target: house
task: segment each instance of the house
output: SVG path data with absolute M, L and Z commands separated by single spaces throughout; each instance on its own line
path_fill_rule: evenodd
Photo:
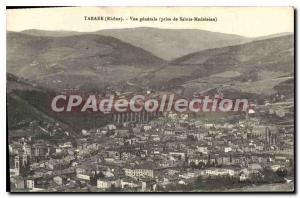
M 249 169 L 244 168 L 246 169 L 243 169 L 240 171 L 239 178 L 240 181 L 244 181 L 248 179 L 250 174 L 251 173 L 247 170 Z
M 121 183 L 121 187 L 122 189 L 127 188 L 134 188 L 138 187 L 137 181 L 132 178 L 128 177 L 124 177 L 126 178 L 122 178 Z
M 64 143 L 59 145 L 59 148 L 72 148 L 72 143 L 70 142 L 66 142 Z
M 50 146 L 48 144 L 41 142 L 34 144 L 33 147 L 33 155 L 36 157 L 42 157 L 44 158 L 50 155 Z
M 115 132 L 118 136 L 123 137 L 127 137 L 129 133 L 129 129 L 116 129 Z
M 121 180 L 119 179 L 113 178 L 115 177 L 111 177 L 109 178 L 98 179 L 97 182 L 97 188 L 102 189 L 108 189 L 113 187 L 115 188 L 119 188 L 123 185 L 121 185 Z
M 230 165 L 231 163 L 230 156 L 221 156 L 217 158 L 217 164 L 222 165 Z
M 34 180 L 32 179 L 27 179 L 26 182 L 26 188 L 32 190 L 30 189 L 34 189 L 35 188 L 34 184 Z
M 204 164 L 204 165 L 208 164 L 209 160 L 208 156 L 192 156 L 188 158 L 188 165 L 194 164 L 195 165 Z
M 145 132 L 148 131 L 152 129 L 152 126 L 150 125 L 145 125 L 144 124 L 143 129 Z
M 92 175 L 95 175 L 96 165 L 88 164 L 84 164 L 86 165 L 80 165 L 80 166 L 76 168 L 76 176 L 78 179 L 87 180 L 85 181 L 90 181 Z
M 80 179 L 90 181 L 90 176 L 86 174 L 82 173 L 77 173 L 76 176 L 79 180 Z
M 283 167 L 281 165 L 273 164 L 275 165 L 271 165 L 270 168 L 273 169 L 271 170 L 275 172 L 281 168 Z
M 208 153 L 208 147 L 200 146 L 198 147 L 197 145 L 197 151 L 201 153 L 206 154 Z
M 225 175 L 234 176 L 235 172 L 233 169 L 227 168 L 209 168 L 201 171 L 201 175 L 212 176 L 223 176 Z
M 111 183 L 109 181 L 103 180 L 97 180 L 97 188 L 104 189 L 109 189 L 111 187 Z
M 147 177 L 154 178 L 154 170 L 155 170 L 157 166 L 153 163 L 148 162 L 132 167 L 127 167 L 123 169 L 126 176 L 139 178 L 143 177 Z
M 81 132 L 83 136 L 87 136 L 91 134 L 87 131 L 88 130 L 83 129 L 82 128 Z
M 153 178 L 154 176 L 154 170 L 146 168 L 124 168 L 125 174 L 126 176 L 133 177 L 149 177 Z
M 175 152 L 169 152 L 169 156 L 171 156 L 179 159 L 180 160 L 185 161 L 186 156 L 185 158 L 186 154 L 183 152 L 177 152 L 173 151 Z
M 24 178 L 20 177 L 16 177 L 13 181 L 12 183 L 14 184 L 14 188 L 17 189 L 25 189 L 26 183 L 25 185 L 26 180 Z
M 248 164 L 248 171 L 252 174 L 261 173 L 259 172 L 263 169 L 261 165 L 256 163 L 252 163 L 254 164 Z
M 117 129 L 115 128 L 117 127 L 113 124 L 108 124 L 106 127 L 109 131 Z
M 63 181 L 62 183 L 62 177 L 58 176 L 54 176 L 56 177 L 53 177 L 53 181 L 58 185 L 62 185 Z
M 224 147 L 224 152 L 226 153 L 232 151 L 232 148 L 230 147 Z

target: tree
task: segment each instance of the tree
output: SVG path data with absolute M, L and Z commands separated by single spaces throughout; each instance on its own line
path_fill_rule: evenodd
M 279 168 L 276 172 L 276 173 L 279 177 L 283 178 L 287 176 L 287 170 L 284 168 Z
M 197 188 L 201 188 L 203 186 L 204 182 L 202 176 L 201 176 L 197 177 L 197 179 L 195 181 L 195 185 Z

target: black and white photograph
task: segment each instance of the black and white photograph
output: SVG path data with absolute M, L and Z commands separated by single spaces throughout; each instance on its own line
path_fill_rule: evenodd
M 295 103 L 296 91 L 295 34 L 295 7 L 118 7 L 6 7 L 6 75 L 6 98 L 7 185 L 9 192 L 50 193 L 90 192 L 105 193 L 161 193 L 165 192 L 206 193 L 234 193 L 275 192 L 294 193 L 296 180 Z

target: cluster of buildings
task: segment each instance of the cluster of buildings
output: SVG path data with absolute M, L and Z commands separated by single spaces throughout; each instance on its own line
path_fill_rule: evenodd
M 126 119 L 129 117 L 117 117 L 109 124 L 101 128 L 83 129 L 74 137 L 68 133 L 64 138 L 59 139 L 55 142 L 44 139 L 37 139 L 27 135 L 23 137 L 9 139 L 10 183 L 12 191 L 141 191 L 145 192 L 152 191 L 167 191 L 169 186 L 192 186 L 198 178 L 219 177 L 229 177 L 241 182 L 247 181 L 254 175 L 264 177 L 263 170 L 267 168 L 275 172 L 279 170 L 288 170 L 292 168 L 294 163 L 293 152 L 294 128 L 285 126 L 262 122 L 263 118 L 266 114 L 265 107 L 248 115 L 230 115 L 226 118 L 222 117 L 210 119 L 188 114 L 181 114 L 169 112 L 150 119 L 142 119 L 143 115 L 138 119 Z

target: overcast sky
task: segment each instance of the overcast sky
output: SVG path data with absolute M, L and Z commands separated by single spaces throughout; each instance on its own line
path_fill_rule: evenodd
M 60 8 L 26 9 L 7 10 L 7 30 L 12 31 L 22 31 L 28 29 L 55 30 L 64 30 L 86 32 L 90 32 L 105 29 L 123 28 L 144 27 L 170 28 L 173 29 L 199 29 L 217 32 L 236 34 L 249 37 L 254 37 L 286 32 L 294 32 L 294 12 L 292 8 L 288 7 L 228 7 L 226 8 L 216 7 L 162 7 L 78 7 L 76 8 Z M 217 22 L 205 22 L 201 21 L 185 22 L 138 22 L 130 21 L 130 16 L 137 17 L 202 17 L 208 17 L 217 18 Z M 84 20 L 84 16 L 109 16 L 122 17 L 129 20 L 121 22 L 91 21 Z

